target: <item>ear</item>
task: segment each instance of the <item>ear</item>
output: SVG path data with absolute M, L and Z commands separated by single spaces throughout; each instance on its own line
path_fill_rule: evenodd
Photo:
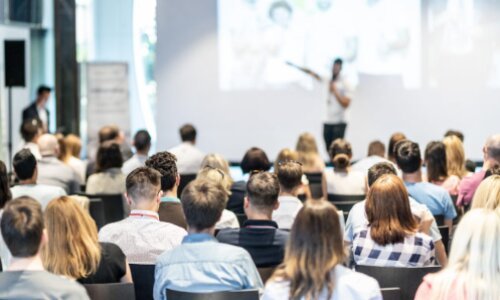
M 175 185 L 178 186 L 180 185 L 180 176 L 178 173 L 176 176 L 176 181 Z
M 131 206 L 132 204 L 132 199 L 128 196 L 128 192 L 127 194 L 125 191 L 124 196 L 126 199 L 128 205 Z
M 274 204 L 273 210 L 277 210 L 280 206 L 280 202 L 278 201 L 276 201 L 275 206 Z
M 250 206 L 250 202 L 247 195 L 246 197 L 245 195 L 244 200 L 244 208 L 246 209 Z
M 161 199 L 163 195 L 163 190 L 162 192 L 161 188 L 157 195 L 156 200 L 156 201 L 158 204 L 161 203 Z

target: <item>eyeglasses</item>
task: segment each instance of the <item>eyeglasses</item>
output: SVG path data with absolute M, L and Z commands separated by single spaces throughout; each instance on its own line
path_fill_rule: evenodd
M 283 160 L 285 161 L 280 161 L 278 162 L 278 166 L 282 166 L 290 163 L 294 163 L 299 165 L 302 166 L 302 163 L 294 160 Z
M 217 171 L 221 176 L 222 179 L 224 179 L 225 175 L 223 171 L 221 169 L 214 167 L 210 165 L 206 165 L 204 168 L 204 169 L 213 170 Z

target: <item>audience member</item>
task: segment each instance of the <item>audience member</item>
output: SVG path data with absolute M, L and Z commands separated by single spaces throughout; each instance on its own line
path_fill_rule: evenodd
M 333 205 L 325 201 L 307 201 L 299 213 L 291 230 L 290 240 L 287 246 L 284 261 L 269 280 L 263 295 L 262 300 L 295 299 L 350 299 L 369 300 L 382 299 L 379 286 L 376 280 L 365 275 L 352 271 L 342 265 L 346 258 L 342 240 L 340 224 L 336 210 Z
M 144 166 L 146 160 L 147 160 L 148 156 L 151 146 L 151 137 L 148 131 L 144 130 L 139 130 L 135 135 L 133 144 L 137 152 L 128 160 L 124 162 L 122 168 L 122 172 L 127 176 L 130 172 L 139 167 Z
M 2 216 L 3 210 L 5 206 L 12 198 L 12 194 L 9 187 L 9 178 L 6 166 L 1 160 L 0 163 L 0 221 Z M 10 264 L 11 255 L 0 233 L 0 262 L 4 268 Z
M 388 162 L 393 163 L 386 159 L 385 158 L 385 145 L 381 141 L 375 140 L 377 141 L 373 141 L 369 144 L 367 157 L 360 160 L 353 164 L 351 168 L 354 171 L 359 171 L 365 174 L 369 168 L 378 163 L 383 162 Z
M 389 266 L 396 267 L 419 267 L 433 265 L 435 261 L 435 255 L 434 244 L 431 237 L 423 233 L 418 232 L 418 224 L 411 211 L 407 193 L 403 181 L 395 175 L 383 175 L 373 183 L 368 192 L 365 209 L 368 222 L 368 226 L 353 234 L 352 250 L 354 260 L 357 265 Z
M 465 163 L 465 168 L 468 173 L 472 175 L 472 174 L 476 172 L 476 163 L 473 161 L 469 159 L 467 159 Z
M 288 148 L 283 148 L 285 149 L 280 150 L 273 164 L 273 168 L 275 174 L 276 173 L 280 162 L 289 161 L 298 161 L 299 156 L 297 152 L 293 150 Z
M 448 174 L 450 176 L 454 175 L 461 179 L 468 174 L 465 168 L 465 154 L 462 141 L 457 137 L 452 135 L 444 138 L 443 141 L 446 151 L 447 164 Z
M 96 224 L 87 212 L 75 201 L 69 197 L 64 196 L 52 200 L 47 207 L 44 214 L 44 219 L 49 240 L 42 250 L 42 260 L 47 270 L 55 274 L 59 274 L 86 284 L 95 284 L 122 282 L 132 282 L 130 271 L 125 255 L 117 245 L 109 243 L 99 243 Z
M 48 299 L 89 299 L 84 288 L 78 284 L 63 277 L 45 271 L 41 258 L 40 251 L 47 242 L 47 235 L 44 230 L 44 222 L 40 204 L 28 197 L 21 197 L 11 201 L 5 206 L 0 226 L 3 238 L 13 257 L 11 263 L 6 271 L 0 272 L 0 299 L 31 299 L 35 298 Z
M 439 141 L 432 141 L 427 145 L 424 156 L 426 168 L 426 173 L 427 181 L 431 183 L 442 187 L 447 190 L 450 195 L 458 195 L 458 187 L 460 183 L 460 176 L 449 174 L 447 166 L 448 166 L 447 159 L 446 148 L 444 143 Z
M 337 139 L 331 143 L 329 154 L 334 167 L 333 171 L 325 171 L 323 178 L 323 195 L 333 194 L 342 195 L 366 195 L 366 189 L 365 174 L 361 172 L 351 170 L 350 163 L 352 156 L 352 151 L 351 144 L 345 140 L 341 139 Z
M 176 159 L 174 155 L 166 151 L 162 151 L 148 158 L 144 164 L 148 167 L 154 169 L 161 174 L 161 189 L 163 193 L 161 198 L 158 212 L 160 221 L 164 222 L 168 222 L 183 228 L 187 230 L 187 223 L 186 223 L 180 200 L 177 196 L 177 192 L 180 181 L 180 177 L 177 170 Z
M 131 172 L 126 179 L 126 197 L 128 202 L 132 209 L 128 218 L 105 226 L 99 231 L 99 241 L 117 244 L 125 254 L 130 264 L 154 264 L 158 256 L 165 251 L 173 248 L 180 244 L 183 237 L 187 234 L 185 230 L 175 225 L 168 223 L 159 221 L 158 209 L 161 199 L 162 194 L 161 187 L 161 174 L 155 170 L 145 167 L 140 167 Z
M 65 152 L 61 159 L 65 163 L 73 169 L 79 176 L 81 182 L 84 183 L 86 180 L 86 163 L 80 159 L 80 154 L 82 145 L 79 136 L 72 134 L 70 134 L 63 138 L 63 142 L 65 147 Z
M 245 154 L 240 164 L 241 169 L 244 175 L 247 176 L 253 171 L 269 171 L 271 164 L 265 152 L 261 148 L 251 147 Z M 242 180 L 234 182 L 231 188 L 231 194 L 227 205 L 227 209 L 237 214 L 244 214 L 243 204 L 246 191 L 246 180 Z
M 395 132 L 397 133 L 392 134 L 389 141 L 387 151 L 387 156 L 388 160 L 389 160 L 395 164 L 396 164 L 396 152 L 395 147 L 398 142 L 402 141 L 407 139 L 405 135 L 404 134 L 400 132 Z
M 418 144 L 411 141 L 403 141 L 398 143 L 396 149 L 396 159 L 398 167 L 403 171 L 403 179 L 407 188 L 409 195 L 420 203 L 424 204 L 427 206 L 434 216 L 442 215 L 444 218 L 444 222 L 451 230 L 452 221 L 457 215 L 451 198 L 447 191 L 443 188 L 427 182 L 422 182 L 422 175 L 421 166 L 422 162 L 420 150 Z
M 279 207 L 278 197 L 280 191 L 280 187 L 277 175 L 266 172 L 262 172 L 251 176 L 247 184 L 247 196 L 244 203 L 245 213 L 248 219 L 243 224 L 241 229 L 222 229 L 216 236 L 219 242 L 240 246 L 249 252 L 257 267 L 271 267 L 279 265 L 283 261 L 284 253 L 284 249 L 289 236 L 289 232 L 278 229 L 278 224 L 272 220 L 273 211 Z
M 483 180 L 476 190 L 472 203 L 472 208 L 482 208 L 494 210 L 495 209 L 500 208 L 500 175 L 493 175 Z
M 43 129 L 40 120 L 36 119 L 27 119 L 22 123 L 20 131 L 22 137 L 24 141 L 23 149 L 29 149 L 38 161 L 42 158 L 38 144 L 38 140 L 43 133 Z
M 415 300 L 426 300 L 430 299 L 445 300 L 488 299 L 500 299 L 500 274 L 499 270 L 500 246 L 498 239 L 500 235 L 500 210 L 495 211 L 479 209 L 474 209 L 464 215 L 457 227 L 452 243 L 448 267 L 439 272 L 425 276 L 415 296 Z
M 54 135 L 44 134 L 39 138 L 38 142 L 42 158 L 38 163 L 38 182 L 44 184 L 61 187 L 69 194 L 73 194 L 79 191 L 81 182 L 79 176 L 75 171 L 58 159 L 59 151 L 59 147 L 57 139 Z
M 279 228 L 286 229 L 290 229 L 299 211 L 303 205 L 298 197 L 298 193 L 302 186 L 302 177 L 303 175 L 301 163 L 294 161 L 283 161 L 280 162 L 276 173 L 279 181 L 280 189 L 279 197 L 278 198 L 279 206 L 273 214 L 272 219 L 278 224 Z
M 500 134 L 496 134 L 491 136 L 487 139 L 485 144 L 483 148 L 483 170 L 472 175 L 464 178 L 462 180 L 459 187 L 459 193 L 457 201 L 457 205 L 462 206 L 470 204 L 473 198 L 475 191 L 485 176 L 487 171 L 495 166 L 500 166 Z
M 432 214 L 425 204 L 421 204 L 412 198 L 408 197 L 411 212 L 415 218 L 416 217 L 419 222 L 419 232 L 428 234 L 432 237 L 435 247 L 435 252 L 439 263 L 443 266 L 445 266 L 447 262 L 446 252 L 442 238 L 436 222 Z M 345 227 L 344 241 L 348 244 L 352 244 L 354 234 L 369 226 L 365 208 L 366 204 L 366 199 L 354 205 L 349 212 Z M 368 187 L 370 188 L 377 179 L 384 175 L 397 175 L 397 172 L 392 163 L 379 163 L 369 168 L 367 178 Z M 388 201 L 383 204 L 388 206 Z
M 37 200 L 41 204 L 43 211 L 50 201 L 55 198 L 66 195 L 64 189 L 58 186 L 52 186 L 44 184 L 37 184 L 38 172 L 39 168 L 37 167 L 38 163 L 31 151 L 27 149 L 23 149 L 16 154 L 13 159 L 13 166 L 14 172 L 19 181 L 18 185 L 14 186 L 11 190 L 13 198 L 17 198 L 23 196 L 27 196 Z
M 458 138 L 463 144 L 464 140 L 464 136 L 463 133 L 457 130 L 449 130 L 445 133 L 444 137 L 446 138 L 447 137 L 454 136 Z
M 196 178 L 197 179 L 203 179 L 213 181 L 222 185 L 227 195 L 223 198 L 218 199 L 224 202 L 224 207 L 228 206 L 227 205 L 228 198 L 231 192 L 230 191 L 231 183 L 226 176 L 222 170 L 207 165 L 207 166 L 200 170 Z M 234 212 L 224 209 L 222 215 L 220 219 L 216 224 L 215 229 L 231 228 L 240 228 L 239 224 L 238 219 Z
M 179 130 L 182 143 L 179 145 L 169 150 L 168 151 L 176 156 L 177 160 L 177 166 L 178 170 L 181 175 L 186 174 L 196 174 L 200 170 L 200 166 L 205 154 L 195 146 L 196 144 L 197 132 L 194 126 L 190 124 L 185 124 Z
M 232 178 L 230 173 L 229 164 L 221 155 L 212 153 L 213 154 L 207 154 L 204 158 L 201 164 L 200 169 L 204 169 L 206 167 L 215 168 L 221 170 L 224 174 L 226 183 L 229 187 L 230 188 L 232 187 L 234 182 Z
M 304 173 L 322 173 L 325 168 L 325 164 L 319 153 L 316 141 L 314 137 L 311 133 L 306 132 L 300 135 L 296 145 L 296 150 L 298 153 L 298 161 L 302 163 Z
M 166 299 L 165 289 L 194 292 L 211 292 L 229 290 L 256 289 L 262 289 L 263 285 L 256 267 L 247 251 L 239 247 L 218 242 L 213 236 L 215 231 L 215 225 L 222 215 L 225 205 L 220 199 L 226 198 L 227 193 L 225 188 L 222 184 L 207 180 L 194 180 L 184 189 L 181 196 L 181 201 L 188 225 L 189 234 L 184 238 L 181 245 L 162 254 L 158 259 L 156 265 L 154 289 L 154 299 Z
M 105 142 L 99 146 L 97 154 L 96 166 L 97 173 L 91 175 L 88 179 L 86 187 L 86 193 L 91 194 L 121 194 L 125 192 L 125 181 L 126 177 L 122 172 L 121 168 L 123 164 L 123 159 L 120 150 L 119 145 L 113 142 Z

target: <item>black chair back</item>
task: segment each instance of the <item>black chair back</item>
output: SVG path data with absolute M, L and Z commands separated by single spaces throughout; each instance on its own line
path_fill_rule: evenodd
M 349 212 L 356 203 L 361 202 L 359 201 L 338 201 L 334 202 L 330 202 L 333 204 L 337 207 L 338 210 L 342 210 L 344 212 L 349 213 Z
M 357 265 L 355 268 L 359 272 L 374 278 L 378 281 L 381 288 L 391 288 L 396 287 L 401 289 L 401 299 L 414 299 L 415 294 L 424 276 L 430 273 L 438 272 L 442 267 L 438 266 L 413 268 L 387 267 L 381 267 Z
M 133 283 L 111 283 L 107 284 L 85 284 L 83 285 L 86 290 L 88 295 L 90 299 L 95 300 L 135 300 L 134 287 Z
M 444 215 L 434 215 L 435 220 L 438 226 L 444 226 Z
M 89 211 L 90 215 L 94 220 L 97 226 L 98 230 L 103 227 L 106 223 L 105 219 L 103 201 L 99 198 L 90 198 L 89 201 Z
M 449 252 L 449 227 L 447 226 L 438 226 L 438 228 L 442 237 L 442 241 L 444 245 L 446 253 L 448 254 Z
M 192 181 L 196 179 L 197 174 L 181 174 L 180 177 L 180 181 L 177 192 L 178 194 L 179 199 L 184 188 Z
M 136 299 L 141 300 L 146 300 L 153 299 L 153 288 L 155 279 L 154 274 L 155 276 L 155 265 L 149 265 L 129 264 L 134 284 Z
M 166 291 L 167 299 L 184 300 L 232 300 L 236 299 L 241 300 L 259 300 L 259 294 L 257 290 L 251 290 L 229 291 L 220 292 L 202 293 L 196 293 L 177 291 L 167 289 Z
M 89 211 L 93 199 L 100 199 L 102 203 L 102 209 L 104 216 L 104 221 L 102 225 L 103 226 L 110 223 L 116 222 L 121 220 L 125 218 L 124 207 L 124 198 L 122 194 L 79 194 L 89 198 L 90 201 L 89 206 Z M 98 212 L 95 213 L 97 219 L 96 221 L 102 222 Z M 99 207 L 99 204 L 95 203 L 94 204 Z
M 360 201 L 365 200 L 366 196 L 367 195 L 348 195 L 332 194 L 328 194 L 328 201 L 333 202 L 352 201 Z
M 381 288 L 381 290 L 382 298 L 385 300 L 402 300 L 401 295 L 401 289 L 399 288 Z
M 309 186 L 311 193 L 312 198 L 315 199 L 319 199 L 323 197 L 322 180 L 322 176 L 324 175 L 321 172 L 317 173 L 304 173 L 309 182 Z
M 3 270 L 3 268 L 1 260 L 0 261 L 0 272 L 4 271 Z
M 245 213 L 241 214 L 237 213 L 236 216 L 238 220 L 240 227 L 243 227 L 244 222 L 248 219 Z

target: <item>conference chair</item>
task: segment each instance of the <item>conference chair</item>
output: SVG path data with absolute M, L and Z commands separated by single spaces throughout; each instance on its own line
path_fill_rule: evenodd
M 448 254 L 449 252 L 449 232 L 449 228 L 450 227 L 442 225 L 444 226 L 438 226 L 439 231 L 442 237 L 442 241 L 444 245 L 446 253 Z
M 149 265 L 129 264 L 134 284 L 134 288 L 136 297 L 136 299 L 141 300 L 148 300 L 153 299 L 153 290 L 155 278 L 155 265 Z
M 192 181 L 196 179 L 197 174 L 181 174 L 180 177 L 180 181 L 177 192 L 178 194 L 179 199 L 184 188 Z
M 247 218 L 246 214 L 238 214 L 240 213 L 236 214 L 236 216 L 238 220 L 240 227 L 243 227 L 244 222 L 247 221 L 248 218 Z
M 93 198 L 94 199 L 100 199 L 102 203 L 102 209 L 104 216 L 104 223 L 101 225 L 103 226 L 110 223 L 119 221 L 124 219 L 124 199 L 122 194 L 80 194 L 87 197 L 88 197 L 91 202 Z
M 304 173 L 309 182 L 309 186 L 311 193 L 312 198 L 315 199 L 319 199 L 323 197 L 322 180 L 322 175 L 324 175 L 320 172 L 316 173 Z
M 259 294 L 257 290 L 251 290 L 229 291 L 218 292 L 202 293 L 197 293 L 177 291 L 167 289 L 166 291 L 167 299 L 184 300 L 232 300 L 236 299 L 241 300 L 259 300 Z
M 0 261 L 0 272 L 4 271 L 3 270 L 3 268 L 1 260 Z
M 260 267 L 262 268 L 258 268 L 258 271 L 262 281 L 265 284 L 275 271 L 276 267 Z
M 401 289 L 399 288 L 381 288 L 381 290 L 382 298 L 385 300 L 402 300 L 401 295 Z
M 95 300 L 135 300 L 134 285 L 131 283 L 110 283 L 106 284 L 85 284 L 83 285 L 86 290 L 88 295 L 90 299 Z
M 438 226 L 444 226 L 444 215 L 434 215 L 435 220 Z
M 91 198 L 93 199 L 89 199 L 89 213 L 95 222 L 97 226 L 98 230 L 100 229 L 106 224 L 104 212 L 104 207 L 101 199 L 99 198 Z
M 401 289 L 401 299 L 414 299 L 415 294 L 424 276 L 430 273 L 438 272 L 442 267 L 439 266 L 411 268 L 391 267 L 380 267 L 372 266 L 356 265 L 355 267 L 356 271 L 367 275 L 374 278 L 378 281 L 381 288 L 392 288 L 396 287 Z
M 365 200 L 366 196 L 367 195 L 350 195 L 332 194 L 328 194 L 328 201 L 332 202 L 351 201 L 360 201 Z
M 352 208 L 352 207 L 360 201 L 330 201 L 331 203 L 335 205 L 338 210 L 348 213 Z

